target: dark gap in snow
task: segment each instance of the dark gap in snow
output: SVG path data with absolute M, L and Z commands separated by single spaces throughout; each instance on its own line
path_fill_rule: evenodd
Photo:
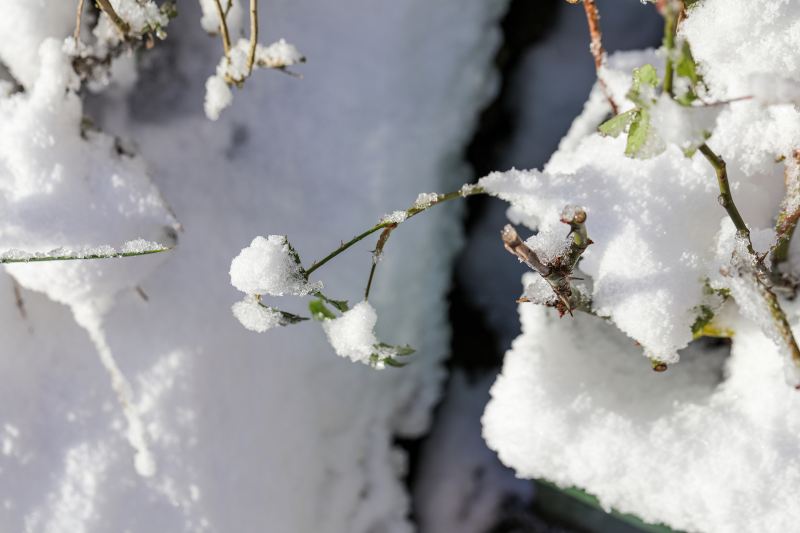
M 514 110 L 509 101 L 512 76 L 525 52 L 552 28 L 558 5 L 564 0 L 551 0 L 532 2 L 528 0 L 512 0 L 502 23 L 503 43 L 495 58 L 495 67 L 502 80 L 496 98 L 481 112 L 478 125 L 465 152 L 465 157 L 474 170 L 476 179 L 498 168 L 502 163 L 502 156 L 517 127 Z M 449 374 L 458 369 L 463 371 L 471 382 L 497 372 L 502 361 L 502 351 L 496 334 L 487 321 L 483 310 L 472 301 L 458 269 L 454 267 L 452 287 L 449 296 L 449 318 L 452 329 L 451 358 L 448 363 Z M 489 518 L 497 523 L 490 526 L 492 533 L 547 531 L 556 531 L 537 518 L 529 515 L 529 504 L 517 495 L 500 496 L 502 516 Z M 418 524 L 420 511 L 413 496 L 425 473 L 420 471 L 421 458 L 431 438 L 427 437 L 422 439 L 396 441 L 409 455 L 409 472 L 406 482 L 412 495 L 411 520 Z M 498 200 L 482 197 L 468 198 L 464 224 L 467 239 L 471 230 L 484 213 L 488 203 Z M 433 427 L 443 424 L 441 405 L 434 413 Z M 506 470 L 493 455 L 491 468 Z M 454 264 L 471 260 L 463 252 Z M 476 468 L 482 469 L 486 466 L 476 460 Z M 498 488 L 482 487 L 498 493 Z M 513 479 L 513 472 L 503 474 Z M 441 454 L 445 450 L 437 450 L 434 454 Z

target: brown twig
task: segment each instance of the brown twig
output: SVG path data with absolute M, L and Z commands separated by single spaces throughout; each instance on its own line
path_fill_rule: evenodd
M 76 14 L 76 22 L 73 37 L 76 44 L 79 42 L 81 29 L 81 25 L 82 15 L 84 7 L 84 0 L 79 0 L 78 2 Z
M 776 230 L 777 240 L 772 253 L 772 269 L 777 272 L 778 265 L 788 260 L 789 246 L 800 217 L 800 149 L 796 149 L 786 163 L 784 173 L 784 177 L 786 193 L 776 223 Z
M 250 39 L 247 63 L 247 76 L 249 76 L 252 72 L 255 60 L 255 56 L 258 39 L 258 0 L 250 0 Z
M 223 45 L 224 54 L 226 58 L 229 58 L 231 44 L 230 39 L 228 28 L 226 20 L 226 14 L 223 10 L 220 0 L 214 0 L 219 20 L 220 20 L 220 33 Z
M 593 57 L 598 81 L 612 109 L 614 115 L 618 115 L 618 107 L 602 75 L 602 68 L 605 64 L 606 54 L 602 44 L 602 34 L 600 26 L 598 10 L 594 0 L 583 0 L 583 4 L 587 19 L 590 37 L 590 50 Z
M 126 38 L 129 30 L 130 29 L 128 23 L 123 20 L 115 11 L 109 0 L 96 0 L 97 4 L 100 8 L 109 18 L 120 33 L 124 40 Z
M 397 224 L 391 224 L 384 229 L 381 233 L 376 244 L 375 250 L 373 252 L 372 263 L 365 291 L 364 300 L 368 300 L 370 291 L 377 265 L 381 258 L 382 253 L 391 233 L 397 226 Z
M 591 313 L 591 301 L 586 299 L 572 284 L 572 275 L 582 254 L 592 242 L 588 237 L 585 226 L 586 214 L 582 208 L 569 207 L 562 215 L 562 222 L 571 226 L 569 247 L 565 254 L 551 263 L 544 263 L 536 254 L 519 236 L 515 229 L 510 225 L 506 225 L 500 233 L 504 248 L 540 275 L 551 287 L 556 297 L 556 301 L 552 306 L 556 308 L 562 316 L 566 313 L 572 314 L 572 310 L 579 310 Z

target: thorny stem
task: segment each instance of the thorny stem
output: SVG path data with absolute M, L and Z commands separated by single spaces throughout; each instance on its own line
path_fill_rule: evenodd
M 777 297 L 765 280 L 768 276 L 762 264 L 756 260 L 755 270 L 752 274 L 760 294 L 769 307 L 773 322 L 778 333 L 785 343 L 790 353 L 791 359 L 796 366 L 800 367 L 800 350 L 792 331 L 790 325 Z M 735 227 L 739 236 L 746 239 L 748 252 L 753 257 L 757 257 L 750 237 L 750 232 L 743 220 L 734 202 L 730 189 L 725 162 L 721 157 L 716 154 L 705 143 L 698 148 L 714 168 L 716 173 L 720 192 L 719 198 L 721 205 L 725 208 Z
M 305 270 L 307 276 L 311 274 L 337 256 L 370 235 L 376 232 L 392 226 L 398 226 L 401 222 L 384 220 L 344 243 L 320 260 L 313 263 L 312 266 Z M 486 194 L 486 192 L 482 187 L 476 186 L 469 186 L 456 191 L 444 194 L 438 194 L 435 200 L 426 205 L 421 205 L 415 204 L 404 211 L 406 220 L 434 206 L 448 201 L 453 199 L 466 197 L 481 194 Z
M 82 15 L 84 7 L 84 0 L 79 0 L 77 7 L 76 16 L 76 23 L 73 35 L 74 40 L 77 46 L 80 38 L 81 24 Z
M 258 39 L 258 0 L 250 0 L 250 39 L 247 63 L 247 77 L 251 74 L 255 60 L 255 56 Z
M 129 30 L 129 26 L 115 11 L 109 0 L 96 0 L 97 4 L 100 8 L 109 18 L 121 34 L 123 38 L 126 38 Z
M 501 232 L 501 237 L 505 248 L 542 277 L 549 284 L 557 298 L 554 306 L 562 316 L 566 313 L 572 314 L 572 310 L 580 310 L 592 314 L 591 300 L 586 298 L 572 283 L 572 275 L 583 253 L 592 242 L 588 235 L 585 224 L 586 214 L 582 208 L 568 207 L 563 211 L 561 221 L 570 226 L 571 230 L 569 235 L 570 241 L 568 253 L 551 264 L 547 264 L 541 261 L 534 251 L 523 242 L 514 228 L 510 225 L 506 225 Z
M 708 145 L 704 143 L 699 148 L 699 150 L 712 166 L 715 170 L 720 191 L 719 202 L 724 207 L 735 226 L 739 234 L 747 239 L 749 252 L 754 253 L 753 247 L 750 241 L 750 232 L 736 206 L 732 195 L 728 178 L 726 165 L 723 159 L 712 150 Z
M 214 0 L 219 20 L 220 20 L 220 32 L 223 45 L 224 54 L 226 58 L 229 58 L 230 50 L 230 38 L 226 18 L 227 12 L 223 10 L 220 0 Z
M 364 300 L 368 300 L 370 291 L 377 265 L 381 258 L 385 246 L 392 231 L 398 226 L 395 224 L 386 227 L 381 233 L 377 242 L 376 247 L 373 253 L 373 259 L 365 291 Z
M 602 75 L 602 68 L 605 62 L 606 55 L 602 43 L 602 34 L 599 21 L 599 13 L 594 0 L 583 0 L 583 4 L 587 19 L 591 42 L 590 48 L 594 61 L 598 81 L 612 109 L 614 115 L 618 115 L 618 108 Z
M 775 270 L 780 263 L 785 262 L 788 258 L 790 244 L 800 217 L 800 203 L 797 199 L 800 195 L 800 149 L 794 151 L 791 158 L 787 161 L 784 173 L 785 179 L 786 196 L 777 219 L 776 227 L 777 241 L 772 254 L 772 265 Z

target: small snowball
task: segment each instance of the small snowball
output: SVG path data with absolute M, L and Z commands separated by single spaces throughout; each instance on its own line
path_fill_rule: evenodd
M 265 47 L 260 45 L 257 46 L 255 59 L 258 66 L 265 68 L 284 68 L 299 63 L 304 62 L 305 58 L 294 45 L 288 43 L 283 39 L 280 40 Z
M 253 295 L 246 295 L 242 300 L 233 304 L 231 309 L 233 314 L 246 329 L 261 333 L 273 328 L 281 325 L 282 320 L 282 316 L 280 312 L 260 304 L 257 297 Z
M 323 328 L 337 355 L 348 358 L 355 362 L 370 364 L 372 355 L 376 353 L 378 341 L 374 333 L 374 328 L 377 321 L 377 315 L 373 307 L 366 301 L 362 301 L 338 318 L 324 321 Z
M 204 106 L 205 114 L 209 119 L 214 121 L 218 119 L 222 110 L 231 105 L 233 98 L 233 94 L 230 88 L 222 77 L 216 75 L 208 78 L 205 85 L 206 91 Z
M 230 270 L 231 284 L 239 290 L 248 294 L 269 294 L 275 296 L 290 294 L 298 296 L 304 296 L 320 288 L 319 284 L 309 284 L 305 279 L 298 259 L 291 249 L 285 236 L 270 235 L 266 237 L 258 236 L 232 260 Z

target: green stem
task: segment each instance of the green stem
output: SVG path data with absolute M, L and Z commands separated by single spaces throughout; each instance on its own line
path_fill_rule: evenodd
M 750 241 L 750 232 L 745 223 L 734 201 L 729 183 L 725 161 L 704 143 L 698 149 L 714 168 L 716 175 L 720 192 L 719 201 L 722 206 L 727 212 L 739 234 L 747 239 L 749 252 L 754 253 L 752 245 Z
M 364 300 L 368 300 L 370 291 L 377 265 L 380 259 L 387 241 L 392 232 L 396 227 L 396 225 L 392 226 L 389 226 L 384 229 L 379 238 L 373 253 L 373 259 L 365 291 Z
M 389 220 L 384 220 L 346 242 L 341 245 L 319 261 L 313 263 L 312 266 L 305 270 L 307 276 L 311 274 L 318 269 L 357 243 L 376 232 L 391 226 L 399 226 L 403 221 L 398 222 Z M 426 205 L 414 205 L 404 211 L 406 220 L 436 205 L 458 198 L 464 198 L 470 196 L 487 193 L 482 187 L 475 186 L 463 188 L 459 190 L 444 194 L 439 194 L 435 200 Z
M 23 263 L 40 262 L 73 260 L 106 259 L 140 256 L 164 252 L 173 248 L 160 248 L 158 249 L 135 252 L 115 252 L 111 254 L 66 255 L 64 256 L 33 256 L 20 258 L 8 257 L 2 257 L 0 254 L 0 264 Z
M 663 83 L 663 91 L 673 97 L 674 96 L 673 85 L 674 71 L 674 67 L 672 58 L 675 47 L 675 38 L 677 30 L 678 17 L 678 13 L 672 1 L 668 0 L 664 10 L 665 25 L 664 32 L 664 40 L 663 44 L 666 51 L 665 73 Z
M 776 295 L 766 283 L 764 279 L 769 277 L 769 273 L 765 271 L 763 265 L 756 264 L 756 269 L 752 274 L 761 295 L 770 310 L 774 325 L 789 350 L 791 359 L 796 366 L 800 368 L 800 348 L 796 341 L 785 313 Z M 720 191 L 719 200 L 733 222 L 739 235 L 747 241 L 748 252 L 754 257 L 756 256 L 752 243 L 749 230 L 743 220 L 733 200 L 727 175 L 726 166 L 724 160 L 710 149 L 707 145 L 703 144 L 699 149 L 715 169 Z

